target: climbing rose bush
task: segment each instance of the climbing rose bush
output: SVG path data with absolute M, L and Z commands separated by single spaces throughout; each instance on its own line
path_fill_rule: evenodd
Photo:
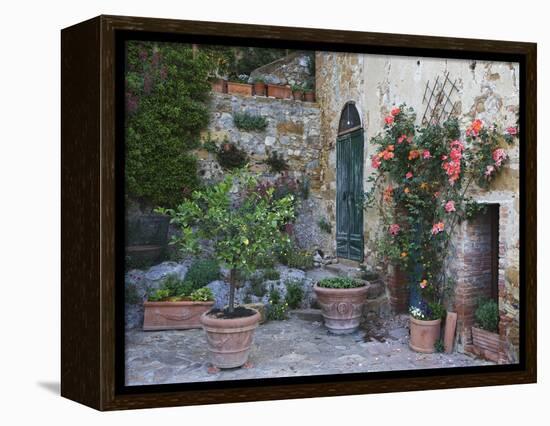
M 392 109 L 385 119 L 384 131 L 371 139 L 371 145 L 377 148 L 370 160 L 375 172 L 367 179 L 373 185 L 365 195 L 365 208 L 379 208 L 383 231 L 378 237 L 378 253 L 382 260 L 401 266 L 408 274 L 411 282 L 420 293 L 421 305 L 414 308 L 427 317 L 431 316 L 430 307 L 441 303 L 445 291 L 453 282 L 445 273 L 444 262 L 448 252 L 450 240 L 457 224 L 471 216 L 481 209 L 467 194 L 469 188 L 475 184 L 486 190 L 510 158 L 505 148 L 515 143 L 519 135 L 517 127 L 509 127 L 502 133 L 495 124 L 489 126 L 480 119 L 475 119 L 466 129 L 461 130 L 457 119 L 451 119 L 442 124 L 432 124 L 420 127 L 415 125 L 416 116 L 414 110 L 404 105 Z

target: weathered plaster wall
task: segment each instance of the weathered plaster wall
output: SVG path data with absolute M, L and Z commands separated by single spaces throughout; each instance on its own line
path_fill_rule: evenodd
M 321 158 L 320 191 L 329 219 L 335 220 L 336 161 L 335 148 L 339 116 L 342 108 L 347 101 L 355 101 L 365 129 L 365 179 L 373 172 L 369 159 L 375 149 L 367 141 L 382 130 L 385 118 L 393 107 L 405 103 L 417 111 L 419 124 L 426 105 L 423 101 L 426 84 L 447 73 L 452 80 L 456 79 L 458 90 L 453 98 L 457 103 L 458 115 L 464 128 L 475 118 L 480 118 L 486 123 L 497 123 L 503 126 L 515 125 L 519 104 L 519 65 L 515 63 L 489 62 L 454 60 L 324 52 L 318 52 L 316 56 L 316 77 L 317 99 L 321 107 L 321 141 L 323 148 Z M 477 201 L 499 204 L 501 212 L 500 235 L 500 251 L 499 304 L 501 316 L 501 334 L 504 338 L 505 353 L 510 361 L 517 361 L 519 313 L 519 150 L 516 146 L 509 150 L 510 161 L 499 177 L 493 182 L 490 192 L 474 188 L 469 192 Z M 375 240 L 379 231 L 377 212 L 372 210 L 365 213 L 365 253 L 367 262 L 372 262 L 371 242 Z M 458 285 L 467 278 L 467 274 L 462 274 L 458 270 L 456 279 Z M 464 245 L 457 250 L 466 250 Z M 365 180 L 365 191 L 368 184 Z

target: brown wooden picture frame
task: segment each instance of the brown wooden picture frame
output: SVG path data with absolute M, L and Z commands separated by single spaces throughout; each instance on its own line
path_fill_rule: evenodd
M 61 395 L 100 410 L 110 410 L 358 394 L 528 383 L 536 382 L 537 349 L 536 332 L 536 141 L 537 114 L 536 44 L 529 43 L 297 28 L 112 16 L 100 16 L 61 31 L 62 64 L 62 205 L 61 386 Z M 457 374 L 450 369 L 379 373 L 359 375 L 303 377 L 298 380 L 259 381 L 181 388 L 169 385 L 155 386 L 148 390 L 131 391 L 117 386 L 117 375 L 123 367 L 117 359 L 117 342 L 120 338 L 121 314 L 117 304 L 117 275 L 116 234 L 120 224 L 116 214 L 121 194 L 116 158 L 121 149 L 117 143 L 117 102 L 122 102 L 117 94 L 120 84 L 116 77 L 117 45 L 119 36 L 126 33 L 175 39 L 185 36 L 187 40 L 215 40 L 224 37 L 234 42 L 252 40 L 266 46 L 274 43 L 370 53 L 458 58 L 489 59 L 509 58 L 520 63 L 520 124 L 521 128 L 520 185 L 521 218 L 520 233 L 520 302 L 520 363 L 479 368 Z

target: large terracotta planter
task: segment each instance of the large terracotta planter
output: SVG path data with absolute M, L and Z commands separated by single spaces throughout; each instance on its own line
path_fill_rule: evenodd
M 228 82 L 227 85 L 227 93 L 231 94 L 235 94 L 245 96 L 252 96 L 252 85 L 250 84 L 232 82 Z
M 175 302 L 161 301 L 157 302 L 147 301 L 144 304 L 144 318 L 143 329 L 148 331 L 155 330 L 188 329 L 201 328 L 201 324 L 200 319 L 201 315 L 211 309 L 214 303 L 213 301 L 202 302 L 186 301 L 179 301 Z
M 334 334 L 346 334 L 354 332 L 359 327 L 368 289 L 368 286 L 346 289 L 340 289 L 319 287 L 316 283 L 314 289 L 318 303 L 321 307 L 323 317 L 325 326 Z
M 244 317 L 228 319 L 221 319 L 210 316 L 207 311 L 201 317 L 202 326 L 206 333 L 210 362 L 215 366 L 219 368 L 233 368 L 242 366 L 247 362 L 251 344 L 252 344 L 254 331 L 257 327 L 261 317 L 258 311 L 254 310 L 254 315 Z
M 292 96 L 292 92 L 290 87 L 286 86 L 270 84 L 267 84 L 267 96 L 272 97 L 274 97 L 280 99 L 290 99 Z
M 472 336 L 473 344 L 477 350 L 480 355 L 489 360 L 497 362 L 499 357 L 498 354 L 499 352 L 500 338 L 499 334 L 487 331 L 476 327 L 472 327 Z
M 441 319 L 427 321 L 415 319 L 410 315 L 410 336 L 409 345 L 412 350 L 423 353 L 433 353 L 435 350 L 435 343 L 440 339 L 441 325 Z

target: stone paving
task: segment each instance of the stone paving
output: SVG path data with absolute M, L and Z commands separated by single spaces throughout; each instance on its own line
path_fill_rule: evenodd
M 303 320 L 294 315 L 287 321 L 271 321 L 260 325 L 256 331 L 250 355 L 250 368 L 240 368 L 210 373 L 205 336 L 203 330 L 161 331 L 145 332 L 138 329 L 128 330 L 126 334 L 126 385 L 139 385 L 196 382 L 332 374 L 472 366 L 489 365 L 493 363 L 457 353 L 449 354 L 419 354 L 408 349 L 408 333 L 406 317 L 399 317 L 363 328 L 350 335 L 330 335 L 320 321 Z

